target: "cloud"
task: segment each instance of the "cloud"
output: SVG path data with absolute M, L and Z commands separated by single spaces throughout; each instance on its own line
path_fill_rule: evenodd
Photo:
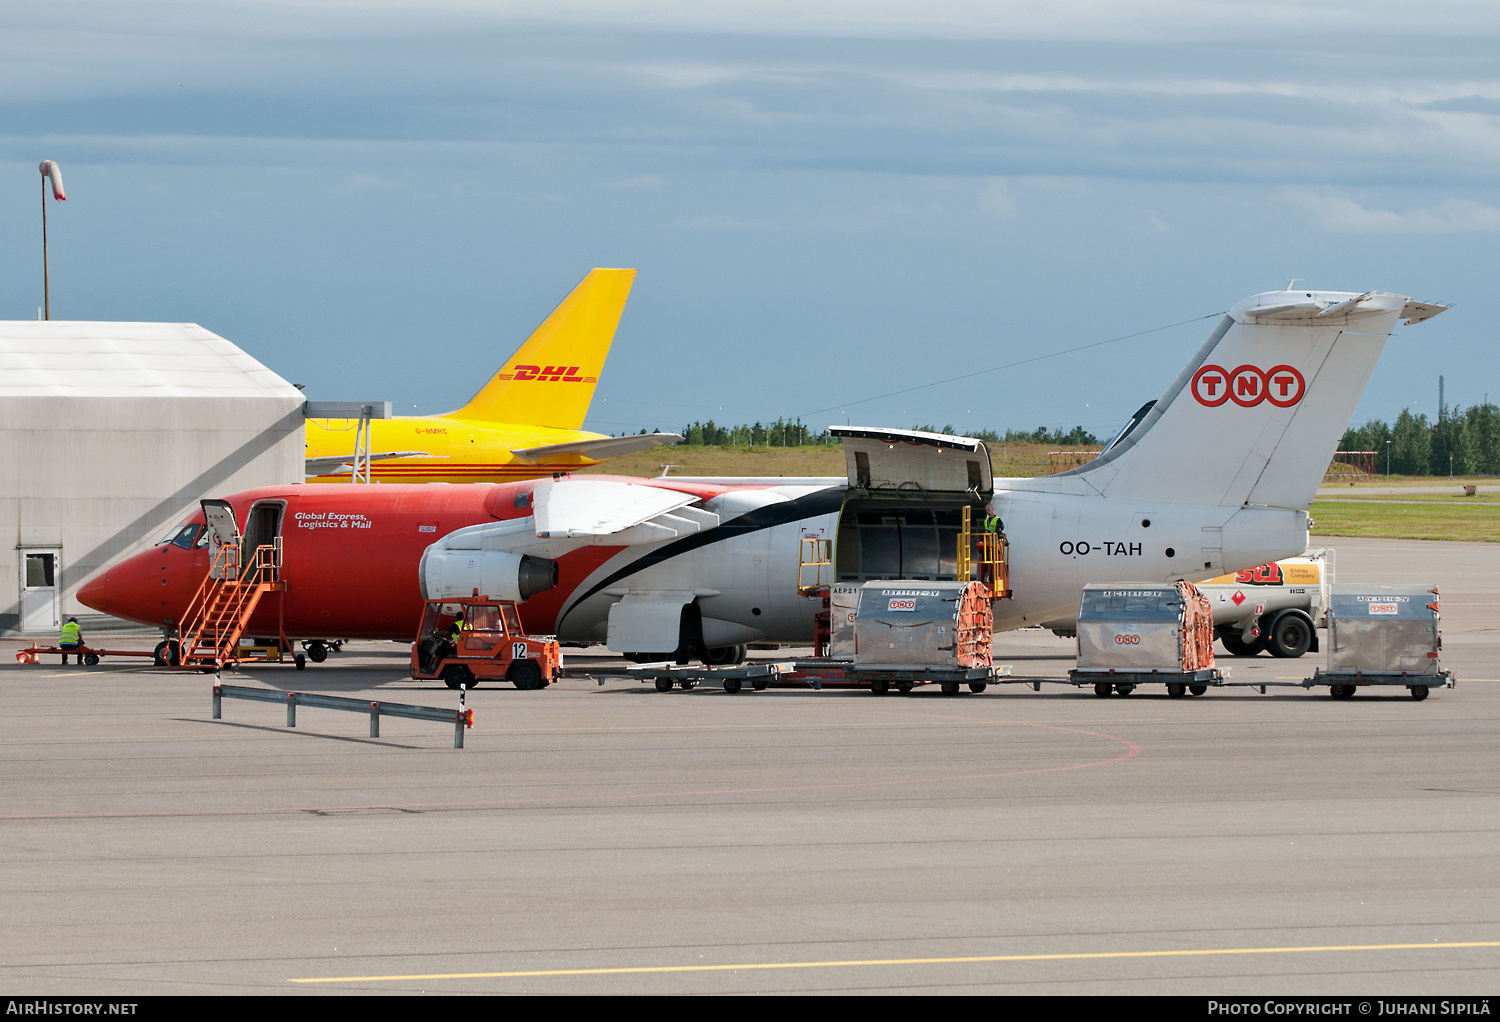
M 1389 234 L 1431 234 L 1500 232 L 1500 209 L 1469 200 L 1448 199 L 1433 206 L 1401 212 L 1364 206 L 1349 198 L 1294 189 L 1284 194 L 1284 199 L 1308 213 L 1322 230 L 1337 233 Z
M 979 191 L 978 205 L 982 213 L 993 217 L 1008 218 L 1016 216 L 1017 206 L 1008 181 L 1002 177 L 991 177 L 984 180 Z

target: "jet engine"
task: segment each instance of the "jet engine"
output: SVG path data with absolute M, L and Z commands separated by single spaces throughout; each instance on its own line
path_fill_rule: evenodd
M 559 577 L 557 562 L 550 559 L 495 550 L 473 549 L 446 549 L 436 543 L 425 551 L 419 566 L 419 579 L 424 598 L 431 599 L 471 595 L 476 588 L 480 594 L 491 598 L 521 602 L 533 595 L 556 588 Z

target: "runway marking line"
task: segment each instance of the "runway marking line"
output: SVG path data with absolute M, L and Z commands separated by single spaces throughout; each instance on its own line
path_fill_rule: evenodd
M 773 970 L 890 966 L 1158 958 L 1437 949 L 1488 948 L 1500 947 L 1500 941 L 1213 949 L 1184 949 L 1149 951 L 1094 952 L 889 959 L 743 963 L 736 964 L 623 967 L 372 976 L 290 978 L 287 982 L 305 984 L 519 978 Z

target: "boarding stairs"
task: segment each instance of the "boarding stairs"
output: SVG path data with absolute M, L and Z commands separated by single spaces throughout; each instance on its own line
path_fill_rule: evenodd
M 279 579 L 280 550 L 279 543 L 255 547 L 245 564 L 240 544 L 223 544 L 215 555 L 210 570 L 184 612 L 179 630 L 180 642 L 177 666 L 185 668 L 220 668 L 225 665 L 247 659 L 280 661 L 281 654 L 293 648 L 285 636 L 280 610 L 286 583 Z M 273 593 L 278 605 L 278 648 L 273 652 L 259 648 L 250 656 L 243 655 L 240 643 L 262 599 Z

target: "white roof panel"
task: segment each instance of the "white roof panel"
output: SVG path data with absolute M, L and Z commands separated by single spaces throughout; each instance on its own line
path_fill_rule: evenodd
M 195 324 L 23 320 L 0 322 L 0 396 L 206 397 L 302 397 L 294 387 L 232 343 Z

